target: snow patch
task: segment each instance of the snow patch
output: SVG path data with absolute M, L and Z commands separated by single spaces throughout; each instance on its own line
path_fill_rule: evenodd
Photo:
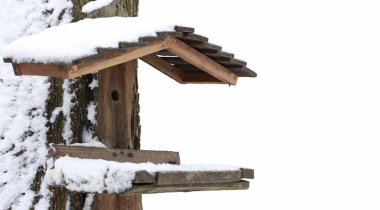
M 87 119 L 93 124 L 91 125 L 95 125 L 97 124 L 96 115 L 96 106 L 94 102 L 92 101 L 91 101 L 88 106 L 88 108 Z
M 95 10 L 100 9 L 111 4 L 114 0 L 97 0 L 95 1 L 91 1 L 86 4 L 82 7 L 82 12 L 88 14 L 86 13 L 90 13 L 94 11 Z

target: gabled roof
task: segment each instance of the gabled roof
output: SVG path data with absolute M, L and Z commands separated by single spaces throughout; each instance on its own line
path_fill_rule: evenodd
M 73 78 L 98 71 L 136 59 L 140 59 L 149 64 L 163 73 L 180 83 L 211 83 L 236 84 L 237 77 L 256 77 L 256 73 L 246 67 L 247 63 L 241 60 L 235 59 L 233 54 L 222 51 L 222 47 L 209 43 L 208 38 L 194 33 L 194 28 L 179 26 L 175 26 L 172 30 L 156 31 L 155 35 L 144 36 L 138 37 L 137 41 L 130 41 L 121 39 L 117 40 L 118 46 L 98 48 L 92 53 L 83 57 L 70 59 L 63 62 L 59 59 L 50 59 L 48 62 L 39 60 L 32 57 L 28 58 L 18 59 L 16 54 L 9 54 L 4 58 L 4 62 L 13 63 L 14 71 L 16 75 L 31 75 L 50 76 L 64 78 Z M 39 51 L 38 44 L 35 48 L 30 50 Z M 112 27 L 124 27 L 119 25 Z

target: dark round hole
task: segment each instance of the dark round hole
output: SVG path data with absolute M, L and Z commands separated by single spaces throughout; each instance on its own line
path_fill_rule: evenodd
M 114 101 L 118 101 L 119 99 L 119 95 L 118 91 L 115 90 L 111 92 L 111 96 Z

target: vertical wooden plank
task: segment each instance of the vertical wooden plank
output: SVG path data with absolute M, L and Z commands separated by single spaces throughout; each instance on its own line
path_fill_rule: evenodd
M 133 93 L 133 89 L 135 84 L 136 66 L 136 60 L 134 60 L 111 68 L 103 71 L 99 72 L 99 92 L 98 117 L 98 131 L 100 140 L 110 148 L 133 149 L 131 138 L 131 121 Z
M 134 149 L 131 137 L 132 123 L 133 100 L 135 84 L 135 77 L 137 73 L 137 60 L 133 60 L 110 68 L 99 72 L 99 87 L 97 112 L 98 126 L 98 135 L 100 139 L 108 148 L 130 149 Z M 112 195 L 95 195 L 93 210 L 117 210 L 121 209 L 126 210 L 142 210 L 141 195 L 135 195 L 126 196 Z

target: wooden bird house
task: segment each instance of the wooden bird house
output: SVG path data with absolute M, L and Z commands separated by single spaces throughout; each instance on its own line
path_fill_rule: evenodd
M 85 159 L 99 159 L 118 162 L 144 163 L 149 162 L 153 163 L 180 164 L 179 154 L 175 152 L 133 150 L 131 143 L 131 133 L 130 129 L 131 115 L 131 93 L 136 72 L 132 70 L 136 65 L 136 60 L 140 59 L 174 80 L 181 84 L 225 84 L 236 85 L 238 77 L 256 77 L 256 73 L 246 67 L 247 63 L 241 60 L 235 59 L 233 54 L 222 51 L 222 47 L 209 43 L 208 38 L 194 33 L 194 28 L 180 26 L 176 26 L 168 31 L 155 31 L 155 36 L 150 35 L 137 37 L 137 41 L 117 39 L 117 46 L 107 47 L 98 47 L 95 42 L 93 52 L 63 60 L 52 57 L 46 60 L 40 58 L 32 53 L 20 57 L 18 51 L 11 49 L 31 43 L 37 46 L 31 50 L 37 54 L 41 51 L 50 51 L 47 47 L 41 49 L 38 44 L 33 43 L 33 37 L 22 40 L 5 50 L 4 62 L 12 63 L 15 75 L 33 75 L 55 77 L 66 79 L 76 78 L 88 74 L 99 73 L 99 98 L 97 104 L 98 138 L 109 148 L 82 147 L 76 146 L 55 145 L 51 152 L 50 156 L 56 159 L 63 156 L 75 157 Z M 137 171 L 131 188 L 118 194 L 134 194 L 215 190 L 237 190 L 249 188 L 249 182 L 242 179 L 253 179 L 253 169 L 234 169 L 236 170 L 217 171 L 213 170 L 197 171 L 182 170 L 174 171 L 160 171 L 154 174 L 143 171 Z M 69 45 L 71 41 L 64 38 L 58 42 Z M 59 184 L 52 184 L 52 187 L 68 187 L 64 183 Z M 118 25 L 114 27 L 128 27 L 128 25 Z M 74 30 L 68 33 L 76 33 Z M 43 52 L 49 56 L 49 52 Z

